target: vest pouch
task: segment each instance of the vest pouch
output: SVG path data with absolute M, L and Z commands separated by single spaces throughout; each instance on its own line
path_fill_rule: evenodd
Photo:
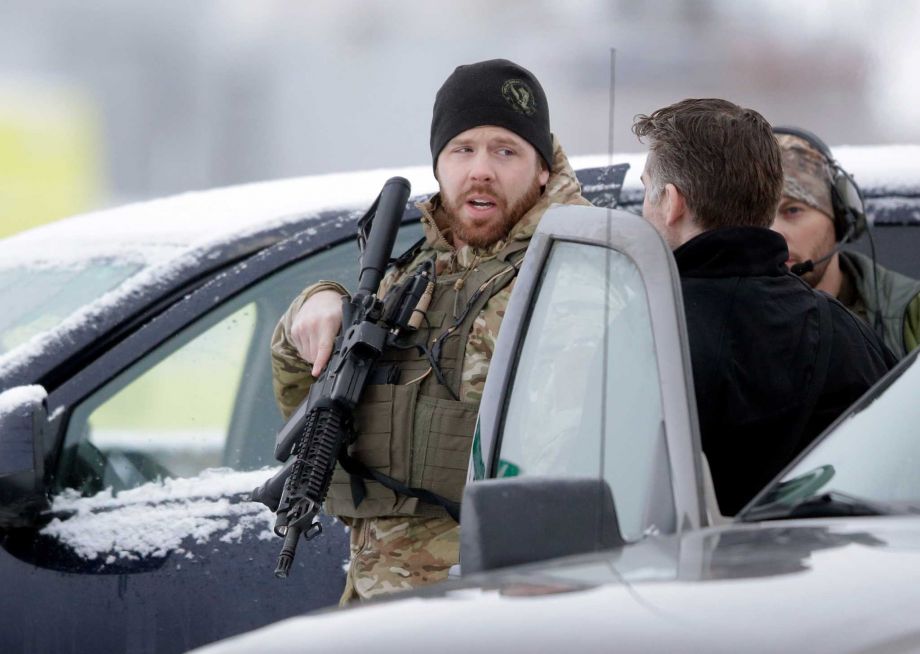
M 409 479 L 411 460 L 411 433 L 413 417 L 419 389 L 417 384 L 407 385 L 368 385 L 363 393 L 359 409 L 355 416 L 356 439 L 348 448 L 348 453 L 369 467 L 403 482 Z M 329 514 L 350 517 L 362 518 L 401 514 L 408 498 L 400 496 L 376 482 L 365 480 L 367 494 L 358 508 L 354 506 L 349 475 L 337 464 L 331 482 L 324 509 Z
M 471 448 L 479 406 L 475 403 L 436 398 L 422 395 L 417 398 L 414 449 L 410 485 L 431 491 L 459 504 L 465 486 Z
M 399 346 L 439 344 L 440 376 L 430 369 L 432 363 L 414 347 L 387 347 L 377 362 L 377 367 L 396 366 L 399 370 L 399 384 L 378 384 L 366 387 L 355 417 L 356 441 L 349 446 L 349 454 L 369 468 L 411 488 L 430 492 L 459 505 L 465 483 L 478 410 L 478 402 L 463 402 L 452 399 L 462 388 L 461 372 L 474 321 L 489 301 L 513 280 L 516 263 L 523 255 L 528 243 L 521 241 L 509 245 L 506 257 L 487 258 L 472 269 L 438 278 L 434 295 L 421 328 Z M 354 506 L 349 475 L 337 466 L 326 502 L 326 513 L 345 517 L 368 518 L 407 515 L 423 517 L 448 517 L 447 511 L 440 505 L 398 494 L 377 482 L 365 480 L 366 495 L 359 507 Z M 485 288 L 486 281 L 500 279 L 501 283 Z M 455 283 L 462 277 L 465 284 Z

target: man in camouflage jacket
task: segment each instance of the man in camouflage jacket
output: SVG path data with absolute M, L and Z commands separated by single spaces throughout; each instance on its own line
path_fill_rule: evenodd
M 433 260 L 436 278 L 450 282 L 438 286 L 431 306 L 454 304 L 454 316 L 464 312 L 456 306 L 461 297 L 470 317 L 451 326 L 465 336 L 465 347 L 460 347 L 452 389 L 439 389 L 430 369 L 418 376 L 403 374 L 398 384 L 427 384 L 435 406 L 462 407 L 466 422 L 451 423 L 450 412 L 441 417 L 449 429 L 462 426 L 465 438 L 450 437 L 457 443 L 450 466 L 426 468 L 419 486 L 439 493 L 446 488 L 455 496 L 462 487 L 472 428 L 499 329 L 524 251 L 544 212 L 553 203 L 588 205 L 563 150 L 549 131 L 548 109 L 542 87 L 529 71 L 504 59 L 458 67 L 437 93 L 432 122 L 431 146 L 440 192 L 419 205 L 426 239 L 424 245 L 407 266 L 391 271 L 381 283 L 380 296 L 424 262 Z M 368 499 L 357 505 L 351 502 L 343 472 L 338 470 L 325 509 L 349 523 L 351 556 L 342 603 L 443 580 L 459 555 L 459 525 L 439 507 L 392 494 L 388 489 L 369 488 Z M 299 294 L 280 321 L 271 343 L 275 395 L 285 416 L 290 416 L 328 360 L 341 320 L 341 296 L 348 291 L 333 282 L 318 282 Z M 411 461 L 435 456 L 417 449 L 418 410 L 405 430 L 410 432 Z M 477 305 L 460 290 L 473 279 L 486 291 Z M 358 447 L 360 457 L 362 419 L 358 417 Z M 391 461 L 387 474 L 398 476 Z M 366 392 L 359 414 L 368 401 Z

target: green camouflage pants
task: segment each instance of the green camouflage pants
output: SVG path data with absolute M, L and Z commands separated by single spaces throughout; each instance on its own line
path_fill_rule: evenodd
M 450 518 L 407 517 L 351 519 L 350 548 L 351 558 L 348 569 L 345 589 L 339 605 L 358 600 L 364 600 L 383 594 L 407 590 L 446 579 L 450 568 L 459 562 L 459 525 Z

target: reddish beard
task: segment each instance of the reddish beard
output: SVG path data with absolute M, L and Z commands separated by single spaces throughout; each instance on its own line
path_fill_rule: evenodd
M 536 203 L 542 193 L 539 179 L 535 177 L 529 189 L 510 206 L 505 195 L 489 184 L 476 184 L 464 190 L 457 199 L 442 193 L 443 206 L 447 215 L 448 225 L 454 238 L 476 248 L 485 248 L 507 237 L 513 227 Z M 461 210 L 468 199 L 476 194 L 484 194 L 494 198 L 500 213 L 498 217 L 483 225 L 468 224 L 463 220 Z

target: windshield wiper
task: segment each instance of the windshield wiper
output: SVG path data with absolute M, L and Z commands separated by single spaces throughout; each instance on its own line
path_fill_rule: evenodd
M 802 500 L 792 504 L 784 504 L 775 502 L 755 507 L 748 511 L 740 518 L 742 522 L 820 517 L 877 516 L 916 511 L 900 511 L 881 503 L 854 496 L 838 491 L 831 490 Z

